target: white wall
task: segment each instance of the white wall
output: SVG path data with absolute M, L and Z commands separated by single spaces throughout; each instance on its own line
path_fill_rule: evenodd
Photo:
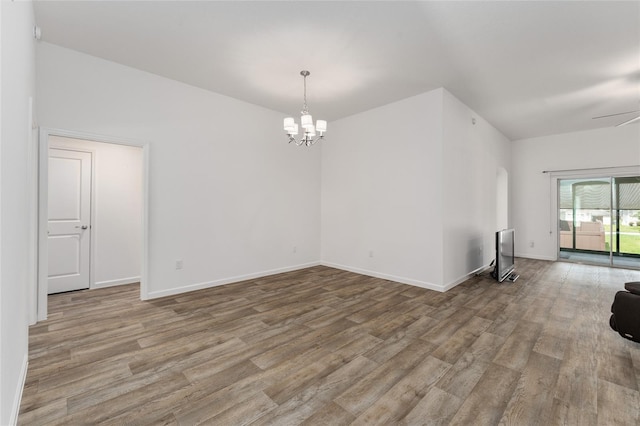
M 366 274 L 436 289 L 442 281 L 442 211 L 440 207 L 442 198 L 442 90 L 435 90 L 330 123 L 331 137 L 322 143 L 322 260 L 326 264 Z
M 28 161 L 31 141 L 31 124 L 29 120 L 29 99 L 35 97 L 35 41 L 32 36 L 34 21 L 32 4 L 28 2 L 3 2 L 0 6 L 1 22 L 1 119 L 0 178 L 0 233 L 1 237 L 0 260 L 0 424 L 7 425 L 16 421 L 28 357 L 29 289 L 32 285 L 29 281 L 28 269 L 33 266 L 29 256 L 32 251 L 29 237 L 33 231 L 29 212 L 31 172 Z
M 93 175 L 95 180 L 93 184 L 93 219 L 91 233 L 93 251 L 92 264 L 91 288 L 139 282 L 141 273 L 143 188 L 143 164 L 142 149 L 137 147 L 97 142 L 57 136 L 49 136 L 49 147 L 67 148 L 92 152 L 93 158 Z
M 446 290 L 467 278 L 468 274 L 488 264 L 493 257 L 494 239 L 497 223 L 497 181 L 498 167 L 510 170 L 510 151 L 509 140 L 443 88 L 359 114 L 332 123 L 331 138 L 323 143 L 322 174 L 322 259 L 324 263 L 345 269 L 439 290 Z M 476 117 L 476 125 L 471 124 L 471 117 Z
M 607 128 L 519 140 L 513 142 L 513 220 L 516 231 L 516 256 L 553 260 L 557 258 L 557 232 L 552 209 L 553 188 L 554 182 L 549 174 L 543 174 L 542 171 L 551 170 L 583 169 L 634 166 L 640 165 L 640 127 L 637 123 L 628 126 Z M 534 247 L 529 246 L 533 240 Z
M 498 217 L 509 212 L 498 212 L 496 207 L 498 203 L 498 175 L 501 168 L 509 173 L 511 160 L 511 148 L 509 140 L 485 120 L 465 105 L 449 92 L 444 90 L 443 173 L 443 249 L 444 273 L 443 282 L 446 289 L 465 280 L 470 272 L 475 271 L 488 265 L 495 256 L 495 231 L 499 229 Z
M 281 129 L 283 114 L 57 46 L 40 43 L 37 57 L 39 108 L 41 126 L 149 142 L 149 297 L 155 297 L 316 264 L 320 256 L 319 225 L 320 151 L 288 145 Z M 175 270 L 175 260 L 183 260 L 184 269 Z

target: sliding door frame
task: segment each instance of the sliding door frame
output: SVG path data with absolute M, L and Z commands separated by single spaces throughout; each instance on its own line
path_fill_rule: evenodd
M 571 197 L 572 225 L 571 230 L 572 244 L 572 248 L 563 247 L 559 243 L 558 250 L 558 257 L 561 258 L 560 255 L 563 249 L 567 252 L 574 253 L 584 253 L 600 255 L 604 257 L 605 253 L 608 253 L 608 266 L 613 265 L 613 247 L 612 243 L 613 235 L 613 205 L 614 201 L 613 192 L 613 183 L 615 178 L 611 176 L 599 177 L 578 178 L 574 177 L 566 178 L 558 178 L 557 182 L 558 188 L 558 214 L 562 208 L 560 201 L 561 190 L 560 189 L 562 180 L 576 181 L 571 184 Z M 579 186 L 596 186 L 598 185 L 607 186 L 609 191 L 607 203 L 608 203 L 608 208 L 598 207 L 586 208 L 588 210 L 606 210 L 609 214 L 611 224 L 608 232 L 609 236 L 609 250 L 593 250 L 577 247 L 578 242 L 576 234 L 578 211 L 585 209 L 583 206 L 576 206 L 576 188 Z M 560 220 L 558 220 L 558 234 L 561 235 Z M 604 218 L 602 223 L 604 226 Z
M 549 235 L 554 238 L 556 258 L 557 261 L 563 261 L 560 257 L 559 207 L 559 181 L 563 179 L 596 179 L 640 176 L 640 165 L 636 166 L 614 167 L 608 167 L 584 169 L 546 170 L 542 172 L 549 176 L 550 209 L 549 216 Z M 622 266 L 612 264 L 611 253 L 610 249 L 610 258 L 609 267 L 620 267 Z

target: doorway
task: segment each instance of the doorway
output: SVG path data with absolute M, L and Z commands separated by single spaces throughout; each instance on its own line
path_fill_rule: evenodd
M 640 176 L 630 176 L 614 177 L 558 179 L 558 214 L 559 258 L 563 260 L 629 268 L 640 269 Z
M 47 318 L 47 298 L 52 276 L 71 276 L 74 268 L 80 271 L 78 251 L 83 241 L 90 245 L 89 280 L 90 288 L 110 286 L 140 281 L 141 300 L 147 299 L 146 278 L 147 274 L 148 230 L 148 169 L 149 147 L 147 143 L 78 132 L 41 128 L 39 142 L 38 249 L 38 276 L 34 308 L 39 321 Z M 66 200 L 66 209 L 50 197 L 50 179 L 67 178 L 67 186 L 81 188 L 75 175 L 69 172 L 69 167 L 58 167 L 64 165 L 59 154 L 76 156 L 82 152 L 89 155 L 92 161 L 91 184 L 93 191 L 89 196 L 92 207 L 89 217 L 71 224 L 77 199 Z M 113 153 L 121 153 L 126 151 L 137 151 L 137 163 L 135 167 L 123 157 L 119 157 L 114 166 L 105 166 L 107 160 L 113 162 Z M 50 218 L 64 219 L 57 221 L 68 228 L 58 240 L 52 243 Z M 131 184 L 131 169 L 135 169 L 138 174 L 139 191 L 129 197 L 122 191 L 123 185 Z M 71 255 L 62 264 L 67 270 L 60 269 L 60 265 L 54 257 L 60 254 L 57 245 L 63 245 Z M 136 244 L 123 243 L 115 238 L 117 226 L 121 235 L 131 234 L 126 238 L 138 239 Z M 110 279 L 101 271 L 118 269 L 118 279 Z M 127 270 L 135 269 L 136 273 L 123 273 L 123 267 L 128 262 L 136 263 Z M 122 257 L 118 250 L 136 250 Z M 50 152 L 56 153 L 56 161 L 51 163 L 49 157 Z M 110 208 L 104 207 L 109 196 L 113 201 Z M 125 219 L 127 211 L 132 220 Z M 95 214 L 102 209 L 102 217 Z M 96 241 L 101 244 L 97 250 Z M 109 250 L 116 255 L 109 256 Z M 132 210 L 132 206 L 137 206 L 137 210 Z M 101 256 L 93 256 L 97 251 Z M 79 168 L 77 161 L 75 168 Z

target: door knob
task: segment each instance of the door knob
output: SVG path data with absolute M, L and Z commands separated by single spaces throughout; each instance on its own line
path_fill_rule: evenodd
M 89 227 L 85 225 L 82 226 L 75 226 L 75 228 L 79 228 L 83 230 L 85 230 Z

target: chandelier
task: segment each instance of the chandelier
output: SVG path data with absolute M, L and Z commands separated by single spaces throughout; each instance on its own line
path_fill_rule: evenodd
M 299 73 L 303 76 L 304 86 L 304 100 L 303 107 L 301 114 L 300 126 L 303 131 L 300 139 L 295 138 L 299 132 L 299 126 L 291 116 L 284 119 L 284 129 L 289 138 L 289 143 L 294 142 L 298 146 L 304 145 L 309 147 L 324 138 L 324 134 L 327 129 L 327 122 L 324 120 L 317 120 L 314 127 L 312 116 L 309 114 L 306 97 L 306 79 L 310 74 L 308 70 L 304 70 Z

